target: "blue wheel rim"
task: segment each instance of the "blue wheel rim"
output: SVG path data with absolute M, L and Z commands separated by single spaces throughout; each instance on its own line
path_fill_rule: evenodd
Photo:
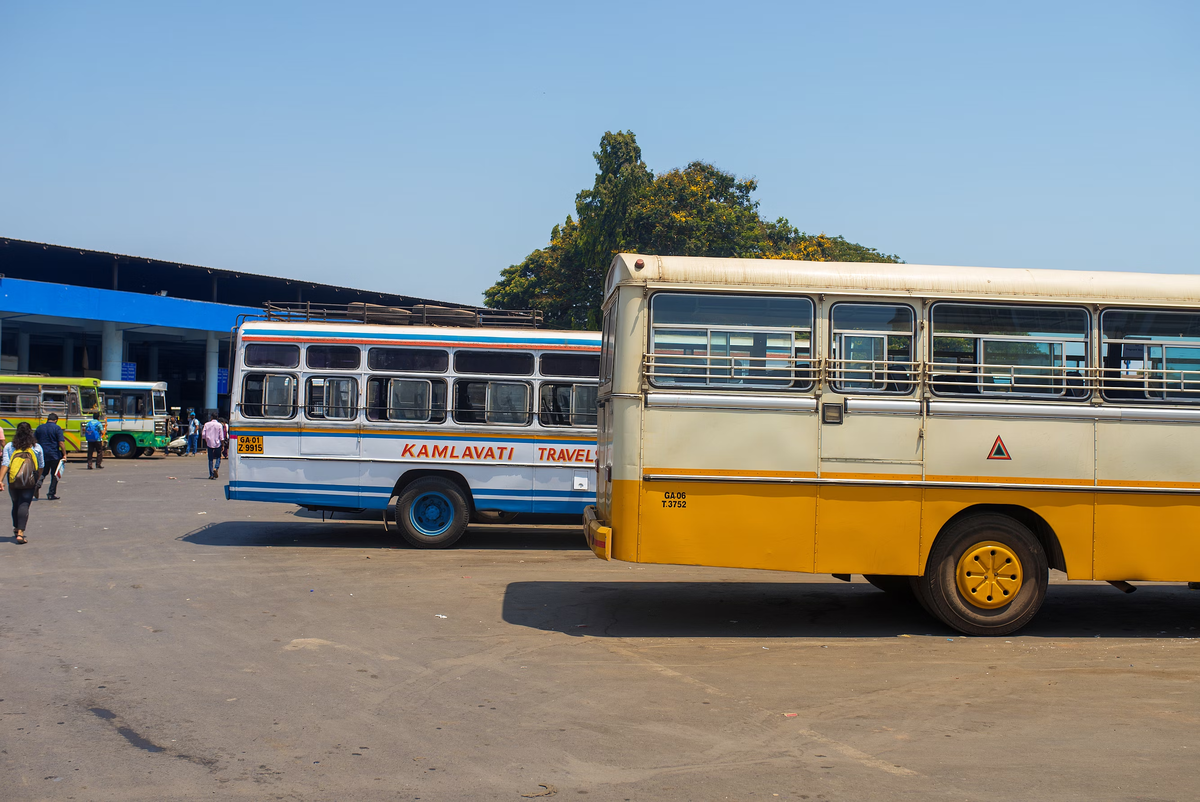
M 113 447 L 114 454 L 120 456 L 124 456 L 132 452 L 132 448 L 129 442 L 124 439 L 120 439 Z
M 409 518 L 412 525 L 422 535 L 433 537 L 442 534 L 450 528 L 454 521 L 454 509 L 448 497 L 439 492 L 431 491 L 420 494 L 410 505 Z

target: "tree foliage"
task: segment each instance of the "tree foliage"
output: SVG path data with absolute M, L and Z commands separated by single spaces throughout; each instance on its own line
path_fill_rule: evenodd
M 488 307 L 511 309 L 540 309 L 549 326 L 578 329 L 598 329 L 605 274 L 615 254 L 625 252 L 672 255 L 790 259 L 829 261 L 900 262 L 899 258 L 838 237 L 805 234 L 783 217 L 773 222 L 762 219 L 752 196 L 758 185 L 754 179 L 740 180 L 710 164 L 697 161 L 655 176 L 645 164 L 633 132 L 606 132 L 594 157 L 599 168 L 593 186 L 576 195 L 576 214 L 553 228 L 548 246 L 533 251 L 521 263 L 502 269 L 499 281 L 484 293 Z

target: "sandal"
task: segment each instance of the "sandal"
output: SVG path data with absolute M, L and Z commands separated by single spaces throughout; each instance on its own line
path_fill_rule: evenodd
M 29 541 L 21 534 L 17 534 L 16 537 L 16 544 L 25 544 Z

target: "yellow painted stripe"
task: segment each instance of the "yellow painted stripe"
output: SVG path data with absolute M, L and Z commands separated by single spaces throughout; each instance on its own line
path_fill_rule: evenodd
M 926 475 L 925 480 L 929 482 L 943 482 L 985 484 L 1015 484 L 1071 486 L 1086 487 L 1095 485 L 1092 479 L 1073 479 L 1034 477 L 965 476 L 955 475 Z
M 1154 488 L 1177 489 L 1195 489 L 1200 488 L 1200 483 L 1188 482 L 1133 481 L 1117 480 L 1098 480 L 1097 484 L 1101 487 L 1137 487 Z
M 812 472 L 767 471 L 759 470 L 730 470 L 675 468 L 644 468 L 644 474 L 658 474 L 662 473 L 683 476 L 714 476 L 735 478 L 740 477 L 785 478 L 816 478 L 817 474 Z

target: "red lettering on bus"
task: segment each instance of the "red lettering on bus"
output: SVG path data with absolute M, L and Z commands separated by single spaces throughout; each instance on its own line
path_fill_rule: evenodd
M 404 446 L 402 453 L 402 457 L 410 456 L 415 456 L 413 453 L 414 444 L 409 443 Z
M 428 447 L 426 444 L 422 444 L 416 455 L 419 458 L 428 458 L 429 454 Z
M 445 446 L 439 446 L 435 445 L 433 449 L 433 459 L 443 459 L 447 458 L 449 449 Z

